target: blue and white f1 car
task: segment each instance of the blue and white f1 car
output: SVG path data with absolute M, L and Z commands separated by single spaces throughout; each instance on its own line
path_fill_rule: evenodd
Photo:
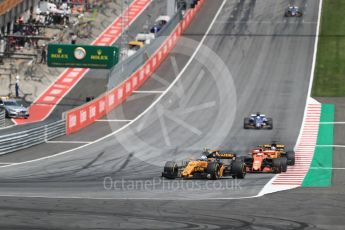
M 253 114 L 249 117 L 244 118 L 244 129 L 273 129 L 273 122 L 272 118 L 267 118 L 264 114 L 256 113 L 257 114 Z
M 301 17 L 303 14 L 299 8 L 300 7 L 294 6 L 289 6 L 286 11 L 285 13 L 285 17 Z

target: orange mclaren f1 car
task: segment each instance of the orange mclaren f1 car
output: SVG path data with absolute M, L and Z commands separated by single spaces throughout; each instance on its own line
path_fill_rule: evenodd
M 179 166 L 176 162 L 170 161 L 166 162 L 162 176 L 169 179 L 181 178 L 186 179 L 211 179 L 216 180 L 222 177 L 228 176 L 232 176 L 232 178 L 236 178 L 243 179 L 246 174 L 245 164 L 241 158 L 236 157 L 236 154 L 232 153 L 221 153 L 220 151 L 216 150 L 211 151 L 207 150 L 202 157 L 198 160 L 191 160 L 186 162 Z
M 292 151 L 285 152 L 285 145 L 279 144 L 265 144 L 263 145 L 259 145 L 258 148 L 253 149 L 250 157 L 244 157 L 243 160 L 246 166 L 246 172 L 256 172 L 279 173 L 287 171 L 287 165 L 295 165 L 295 153 Z

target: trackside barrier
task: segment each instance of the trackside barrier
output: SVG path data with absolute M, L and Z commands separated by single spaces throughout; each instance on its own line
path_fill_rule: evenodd
M 103 94 L 96 99 L 88 103 L 67 112 L 66 113 L 66 134 L 72 134 L 86 127 L 107 114 L 110 111 L 122 103 L 136 90 L 142 85 L 161 64 L 175 46 L 182 33 L 186 30 L 197 13 L 205 1 L 206 0 L 200 0 L 194 8 L 188 10 L 183 18 L 173 31 L 154 54 L 149 57 L 145 64 L 140 67 L 128 78 L 111 90 Z
M 55 122 L 39 127 L 30 129 L 20 132 L 0 136 L 0 155 L 1 155 L 27 148 L 35 145 L 43 143 L 47 141 L 66 134 L 65 124 L 65 120 L 61 120 L 56 122 Z
M 112 68 L 110 73 L 107 88 L 109 91 L 119 85 L 138 70 L 142 66 L 145 64 L 149 57 L 153 55 L 159 48 L 167 38 L 173 31 L 178 24 L 179 24 L 183 17 L 181 8 L 178 11 L 162 29 L 156 36 L 156 38 L 151 41 L 149 45 L 145 45 L 144 48 L 140 49 L 133 55 L 120 62 Z
M 31 123 L 45 120 L 49 116 L 56 106 L 68 93 L 85 75 L 90 70 L 85 68 L 67 68 L 64 72 L 60 74 L 58 78 L 32 103 L 29 109 L 30 116 L 27 120 L 19 119 L 15 119 L 15 123 L 18 124 Z M 152 0 L 133 0 L 129 7 L 122 12 L 120 16 L 115 19 L 91 44 L 95 46 L 110 46 L 116 42 L 122 33 L 123 27 L 132 25 L 141 13 L 151 4 Z M 124 15 L 128 16 L 124 20 Z
M 0 109 L 0 128 L 5 127 L 5 110 L 4 109 Z

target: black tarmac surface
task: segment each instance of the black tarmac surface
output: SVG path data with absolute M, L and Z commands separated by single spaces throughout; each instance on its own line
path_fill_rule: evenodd
M 213 0 L 207 2 L 171 55 L 141 90 L 169 91 L 165 94 L 137 92 L 125 105 L 112 112 L 109 123 L 102 121 L 72 137 L 73 141 L 91 141 L 112 131 L 118 132 L 97 142 L 72 151 L 42 160 L 0 168 L 0 208 L 0 225 L 12 229 L 77 229 L 155 229 L 230 228 L 249 229 L 343 229 L 344 221 L 343 189 L 298 189 L 257 198 L 241 200 L 232 200 L 256 195 L 273 175 L 267 174 L 253 174 L 240 181 L 225 179 L 217 181 L 166 181 L 159 177 L 164 162 L 169 159 L 181 160 L 199 156 L 201 148 L 205 146 L 231 150 L 244 155 L 254 146 L 275 140 L 285 143 L 291 149 L 295 144 L 301 124 L 309 82 L 319 1 L 315 0 L 295 1 L 306 12 L 303 18 L 284 18 L 283 14 L 287 3 L 282 0 L 257 0 L 227 1 L 204 43 L 192 62 L 175 81 L 176 77 L 198 44 L 202 37 L 223 1 Z M 243 130 L 243 118 L 258 110 L 274 119 L 274 131 Z M 50 143 L 40 146 L 38 152 L 56 153 Z M 128 125 L 115 119 L 135 119 L 124 130 L 118 130 L 119 126 Z M 158 96 L 162 98 L 150 110 L 137 118 Z M 168 87 L 172 81 L 175 87 Z M 70 144 L 62 143 L 63 148 Z

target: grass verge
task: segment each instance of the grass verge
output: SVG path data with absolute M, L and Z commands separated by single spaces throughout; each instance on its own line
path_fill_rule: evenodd
M 323 0 L 323 6 L 322 10 L 321 23 L 316 64 L 315 75 L 313 86 L 312 96 L 329 97 L 345 96 L 345 12 L 345 0 Z

